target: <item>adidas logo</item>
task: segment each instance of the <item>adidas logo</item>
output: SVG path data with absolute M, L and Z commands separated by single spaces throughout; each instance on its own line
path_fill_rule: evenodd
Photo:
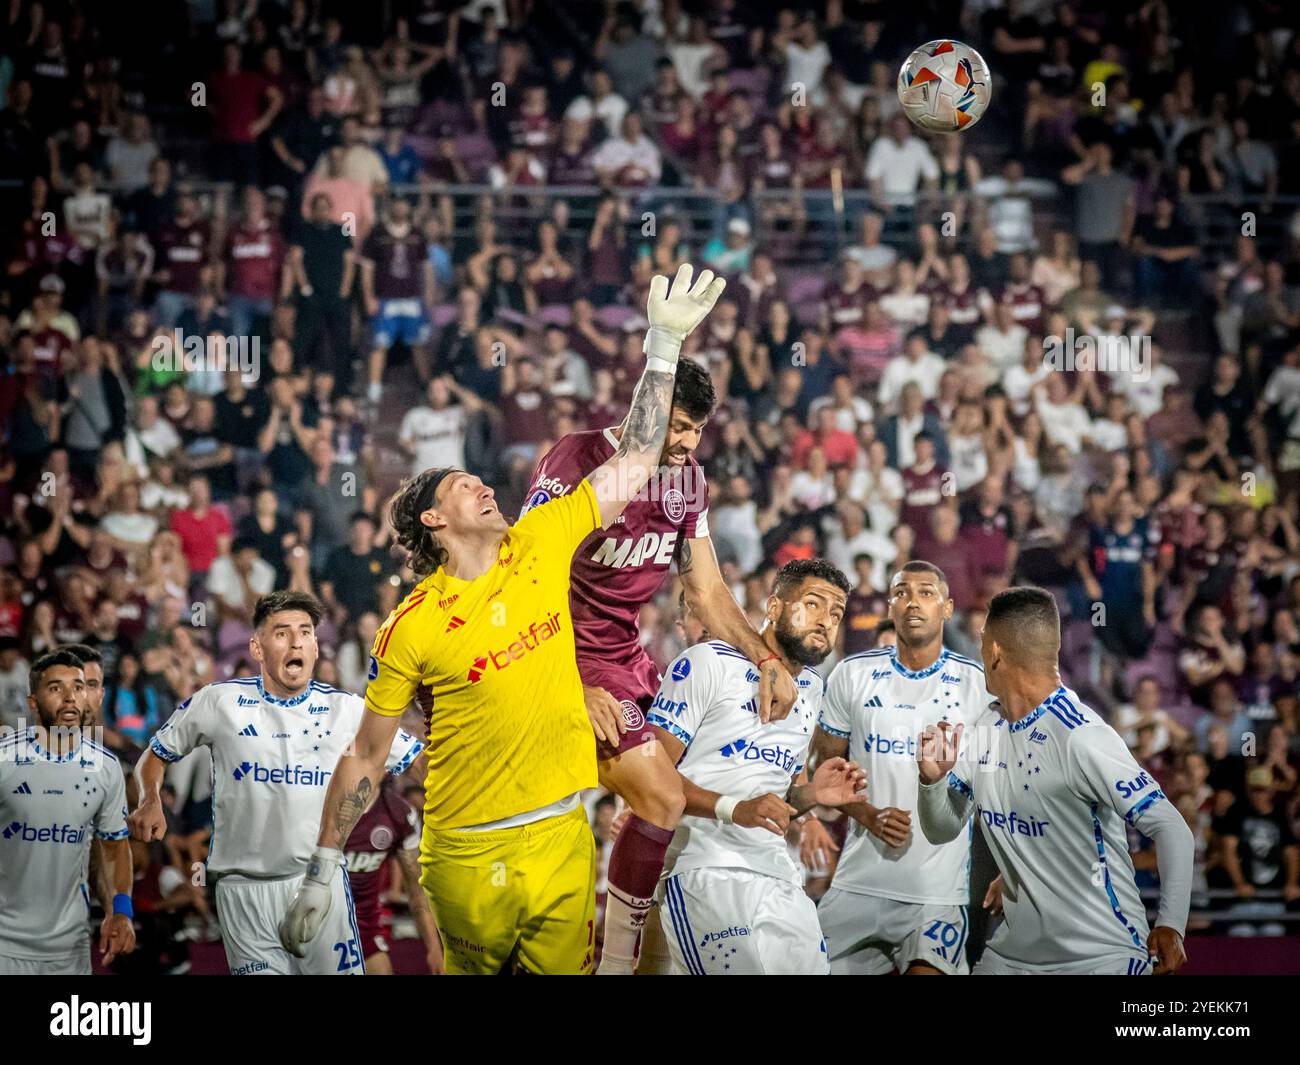
M 865 708 L 883 708 L 883 703 L 878 695 L 872 697 L 863 704 Z
M 257 737 L 258 733 L 253 725 L 250 723 L 238 732 L 238 735 L 248 737 Z
M 457 616 L 452 616 L 446 627 L 445 632 L 450 632 L 465 625 L 465 621 Z
M 756 699 L 750 699 L 741 706 L 742 711 L 750 713 L 757 713 L 757 703 Z
M 14 789 L 13 794 L 22 795 L 28 795 L 32 794 L 32 790 L 27 782 L 23 782 L 18 787 Z

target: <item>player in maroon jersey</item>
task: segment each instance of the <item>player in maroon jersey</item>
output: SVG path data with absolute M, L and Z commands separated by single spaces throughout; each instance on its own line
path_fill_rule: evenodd
M 382 933 L 380 896 L 383 885 L 383 868 L 391 856 L 398 861 L 410 911 L 425 945 L 430 971 L 437 976 L 443 974 L 443 956 L 440 937 L 425 894 L 419 883 L 420 874 L 419 861 L 420 825 L 415 811 L 399 792 L 396 783 L 387 776 L 374 802 L 356 824 L 346 844 L 344 861 L 353 898 L 358 933 L 367 975 L 393 975 L 387 944 Z
M 571 603 L 578 664 L 588 709 L 597 737 L 601 784 L 621 795 L 633 811 L 611 851 L 601 973 L 614 974 L 634 971 L 637 936 L 649 910 L 668 844 L 685 807 L 681 778 L 644 717 L 658 690 L 659 671 L 640 644 L 637 620 L 640 609 L 657 593 L 675 560 L 690 611 L 713 636 L 729 643 L 751 658 L 760 676 L 760 712 L 765 721 L 786 716 L 797 698 L 794 682 L 749 623 L 722 578 L 709 535 L 707 484 L 693 453 L 716 401 L 708 371 L 697 363 L 683 358 L 678 365 L 668 432 L 657 473 L 610 528 L 596 530 L 577 548 L 572 566 Z M 566 435 L 539 461 L 524 511 L 567 493 L 616 452 L 623 426 Z

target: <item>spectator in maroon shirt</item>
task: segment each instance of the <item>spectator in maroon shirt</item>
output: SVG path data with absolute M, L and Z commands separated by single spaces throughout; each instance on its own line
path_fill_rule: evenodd
M 914 438 L 915 462 L 901 472 L 904 485 L 904 495 L 900 519 L 903 524 L 909 525 L 918 537 L 930 526 L 930 512 L 942 502 L 945 492 L 945 468 L 938 463 L 935 452 L 935 442 L 929 433 L 922 431 Z
M 1221 679 L 1237 684 L 1245 669 L 1246 655 L 1243 645 L 1227 627 L 1222 611 L 1215 605 L 1206 603 L 1196 608 L 1189 621 L 1188 635 L 1178 661 L 1189 698 L 1199 706 L 1208 707 L 1213 684 Z
M 207 476 L 196 475 L 189 478 L 190 505 L 186 508 L 174 511 L 171 517 L 171 530 L 180 538 L 182 551 L 189 566 L 192 578 L 205 578 L 215 559 L 228 551 L 232 534 L 232 527 L 226 511 L 212 507 L 210 485 Z
M 223 48 L 223 68 L 208 79 L 208 108 L 214 117 L 212 171 L 214 179 L 258 184 L 258 158 L 257 141 L 274 121 L 284 104 L 283 94 L 263 74 L 242 69 L 240 45 L 229 41 Z
M 504 422 L 507 447 L 503 455 L 503 461 L 512 471 L 521 469 L 524 479 L 530 475 L 537 456 L 538 445 L 550 435 L 548 404 L 539 367 L 532 358 L 523 358 L 512 364 L 507 364 L 503 377 L 502 396 L 499 408 Z
M 224 283 L 228 297 L 226 303 L 233 333 L 238 336 L 249 336 L 255 318 L 268 318 L 281 287 L 281 273 L 286 250 L 285 242 L 277 229 L 267 217 L 265 195 L 258 189 L 251 186 L 244 189 L 243 218 L 232 227 L 227 237 L 224 252 Z
M 945 504 L 933 507 L 930 512 L 928 526 L 920 527 L 912 553 L 914 559 L 927 561 L 939 567 L 946 576 L 950 595 L 957 611 L 964 611 L 975 605 L 981 590 L 982 577 L 967 543 L 959 536 L 959 518 L 955 505 Z
M 176 211 L 174 217 L 160 228 L 157 237 L 154 280 L 161 287 L 154 307 L 159 326 L 172 327 L 195 297 L 208 270 L 210 229 L 200 216 L 197 202 L 191 193 L 180 193 L 176 199 Z
M 961 522 L 960 539 L 966 544 L 977 569 L 986 577 L 1008 577 L 1015 564 L 1015 542 L 1011 538 L 1012 521 L 1010 509 L 1004 502 L 1005 491 L 1002 476 L 990 475 L 983 480 L 973 494 L 960 508 Z

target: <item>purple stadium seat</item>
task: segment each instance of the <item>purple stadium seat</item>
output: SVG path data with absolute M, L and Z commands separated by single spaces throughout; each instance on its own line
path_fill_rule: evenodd
M 456 319 L 456 304 L 440 304 L 432 308 L 431 315 L 431 325 L 438 330 L 444 328 Z
M 788 304 L 795 316 L 803 320 L 809 312 L 820 300 L 826 284 L 826 277 L 819 273 L 809 273 L 795 272 L 790 275 L 787 281 Z
M 572 318 L 570 307 L 566 304 L 549 304 L 540 308 L 537 317 L 538 323 L 543 326 L 556 325 L 566 327 L 570 325 Z
M 639 312 L 631 308 L 619 305 L 611 305 L 597 309 L 596 317 L 602 327 L 609 330 L 622 331 L 629 321 L 640 316 Z

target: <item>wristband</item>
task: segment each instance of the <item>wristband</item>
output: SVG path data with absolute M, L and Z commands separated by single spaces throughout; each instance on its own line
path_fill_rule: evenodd
M 774 660 L 780 662 L 780 655 L 774 652 L 772 652 L 755 663 L 756 668 L 761 668 L 768 661 Z
M 307 869 L 306 878 L 321 883 L 327 883 L 332 879 L 335 869 L 342 863 L 343 855 L 342 850 L 327 848 L 317 848 L 310 859 Z
M 655 360 L 662 360 L 674 368 L 679 357 L 683 339 L 663 328 L 653 325 L 648 329 L 643 345 L 643 352 L 650 357 L 649 363 L 652 368 L 661 369 L 654 365 Z
M 734 811 L 740 800 L 731 796 L 721 795 L 716 802 L 714 809 L 715 817 L 721 822 L 728 824 L 734 823 Z
M 133 905 L 131 896 L 124 893 L 119 893 L 114 896 L 112 904 L 112 911 L 114 915 L 122 915 L 133 919 Z

